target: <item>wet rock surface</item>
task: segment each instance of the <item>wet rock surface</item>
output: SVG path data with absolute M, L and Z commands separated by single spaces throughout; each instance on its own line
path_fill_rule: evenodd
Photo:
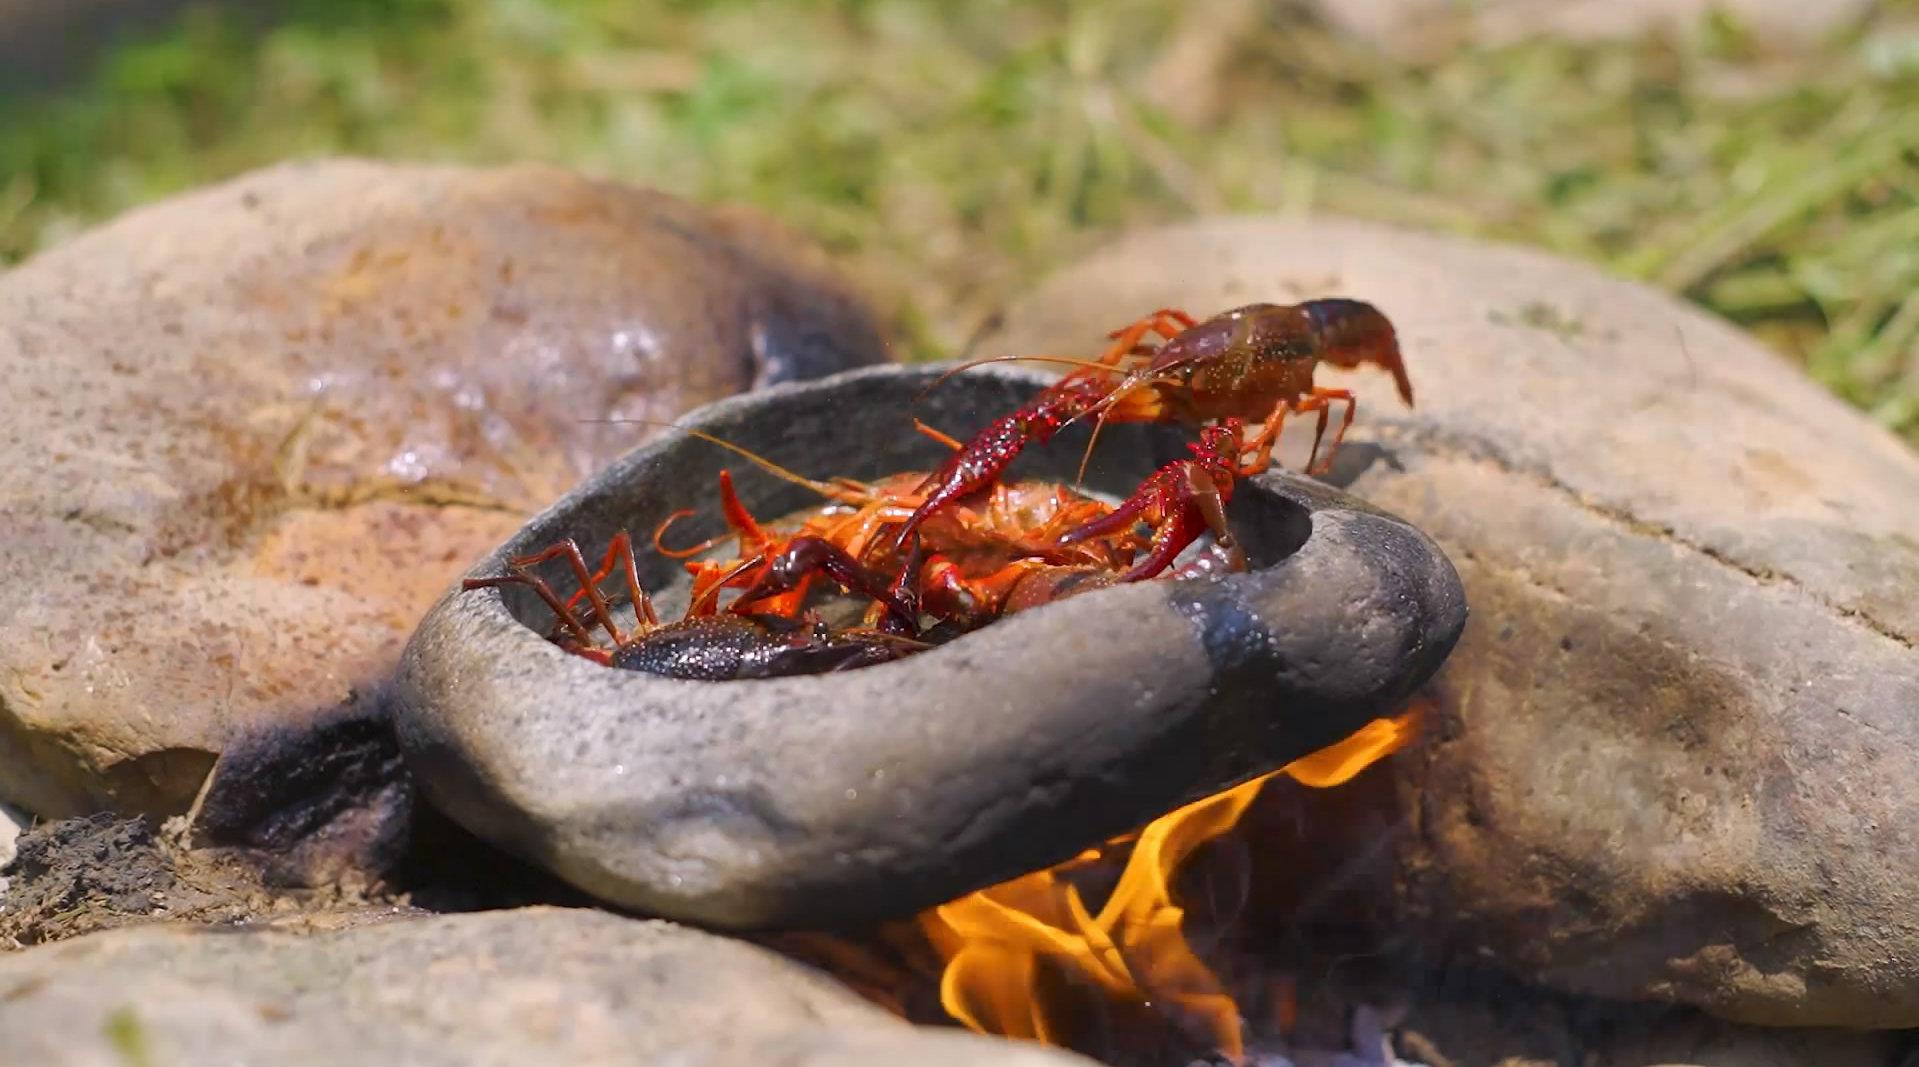
M 539 908 L 427 919 L 377 911 L 338 917 L 330 928 L 213 930 L 168 926 L 109 932 L 0 958 L 0 1024 L 9 1057 L 48 1067 L 137 1062 L 152 1067 L 238 1061 L 310 1064 L 353 1062 L 465 1065 L 674 1063 L 687 1065 L 804 1064 L 1045 1067 L 1089 1063 L 1079 1057 L 948 1031 L 916 1030 L 853 995 L 830 978 L 763 949 L 666 924 L 580 910 Z
M 1168 303 L 1202 314 L 1253 301 L 1348 295 L 1374 301 L 1397 321 L 1420 406 L 1400 409 L 1383 375 L 1321 372 L 1321 384 L 1351 385 L 1361 396 L 1358 422 L 1331 480 L 1429 530 L 1459 566 L 1473 620 L 1436 682 L 1442 719 L 1422 749 L 1391 761 L 1400 778 L 1399 922 L 1563 990 L 1687 1001 L 1729 1018 L 1773 1025 L 1915 1026 L 1919 1018 L 1919 608 L 1919 458 L 1736 330 L 1659 294 L 1544 255 L 1350 223 L 1225 219 L 1134 235 L 1041 286 L 975 354 L 1086 352 L 1112 328 Z M 1365 850 L 1377 841 L 1323 840 L 1315 848 Z
M 136 212 L 0 276 L 0 451 L 13 459 L 0 473 L 8 520 L 0 571 L 16 577 L 0 610 L 0 796 L 51 818 L 101 808 L 165 814 L 183 811 L 227 742 L 248 732 L 368 704 L 419 616 L 458 568 L 512 532 L 528 513 L 656 429 L 582 421 L 612 417 L 664 418 L 747 387 L 881 360 L 885 352 L 869 316 L 816 252 L 765 221 L 539 167 L 482 171 L 333 162 L 279 167 Z
M 453 592 L 430 613 L 409 645 L 395 688 L 396 720 L 409 761 L 432 800 L 479 835 L 543 864 L 598 897 L 657 914 L 728 927 L 805 927 L 901 915 L 1057 861 L 1180 805 L 1327 745 L 1396 706 L 1450 650 L 1466 612 L 1450 565 L 1417 530 L 1320 485 L 1276 476 L 1240 485 L 1231 517 L 1256 569 L 1220 580 L 1142 583 L 1090 593 L 1009 617 L 927 653 L 840 674 L 738 682 L 690 682 L 601 667 L 543 640 L 551 618 L 525 590 Z M 685 421 L 805 473 L 868 478 L 934 466 L 945 453 L 910 429 L 909 406 L 936 371 L 889 367 L 724 401 Z M 702 441 L 678 436 L 628 455 L 544 513 L 471 573 L 498 574 L 503 560 L 567 536 L 598 546 L 624 525 L 642 530 L 677 507 L 701 509 L 680 536 L 696 539 L 720 531 L 713 479 L 732 467 L 750 511 L 774 516 L 818 501 Z M 963 434 L 1031 395 L 1034 376 L 983 372 L 954 379 L 922 401 L 918 416 Z M 1089 487 L 1125 493 L 1164 459 L 1183 453 L 1182 434 L 1108 430 Z M 1080 452 L 1066 438 L 1024 457 L 1014 476 L 1071 479 Z M 642 583 L 657 589 L 671 578 L 670 561 L 643 554 Z

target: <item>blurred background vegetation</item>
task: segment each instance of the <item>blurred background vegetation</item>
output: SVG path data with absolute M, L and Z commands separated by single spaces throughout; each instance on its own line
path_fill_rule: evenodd
M 1330 211 L 1542 246 L 1675 291 L 1748 326 L 1877 419 L 1919 441 L 1919 2 L 1890 2 L 1874 21 L 1815 45 L 1774 51 L 1723 17 L 1695 33 L 1602 43 L 1550 41 L 1450 49 L 1432 59 L 1395 59 L 1280 6 L 1240 0 L 1117 0 L 1107 3 L 914 0 L 281 0 L 269 20 L 247 6 L 191 9 L 136 42 L 117 45 L 64 84 L 0 88 L 0 264 L 10 263 L 128 206 L 285 157 L 334 153 L 473 162 L 542 159 L 703 198 L 752 202 L 823 240 L 875 289 L 919 357 L 952 354 L 995 305 L 1117 228 L 1221 211 Z

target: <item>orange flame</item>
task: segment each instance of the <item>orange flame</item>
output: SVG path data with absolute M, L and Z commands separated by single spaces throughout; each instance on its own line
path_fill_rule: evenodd
M 1271 774 L 1189 804 L 1155 820 L 1139 833 L 1116 885 L 1096 915 L 1066 877 L 1103 859 L 1105 848 L 1091 849 L 1064 863 L 962 897 L 920 915 L 921 926 L 945 961 L 940 993 L 946 1012 L 972 1030 L 1057 1045 L 1068 1044 L 1063 1010 L 1046 994 L 1042 971 L 1050 967 L 1090 982 L 1114 1002 L 1159 1008 L 1183 1029 L 1238 1064 L 1245 1058 L 1240 1009 L 1210 968 L 1197 956 L 1181 930 L 1186 911 L 1174 902 L 1169 883 L 1188 855 L 1233 828 Z M 1416 735 L 1421 714 L 1416 706 L 1397 717 L 1375 720 L 1343 742 L 1301 758 L 1278 771 L 1314 788 L 1342 784 L 1380 758 L 1404 746 Z

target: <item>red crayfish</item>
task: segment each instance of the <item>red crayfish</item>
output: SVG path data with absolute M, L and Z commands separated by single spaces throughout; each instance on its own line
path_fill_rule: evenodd
M 1350 391 L 1314 386 L 1313 372 L 1321 360 L 1346 369 L 1373 363 L 1392 373 L 1400 398 L 1410 406 L 1414 396 L 1391 322 L 1376 308 L 1361 301 L 1333 298 L 1292 305 L 1255 304 L 1233 309 L 1201 322 L 1176 309 L 1161 309 L 1110 335 L 1113 343 L 1099 359 L 1069 374 L 1018 409 L 984 428 L 919 487 L 925 499 L 896 534 L 901 545 L 933 514 L 991 486 L 1029 443 L 1044 443 L 1071 422 L 1092 414 L 1100 421 L 1204 423 L 1209 420 L 1263 421 L 1263 431 L 1244 446 L 1252 459 L 1232 458 L 1241 476 L 1266 470 L 1288 412 L 1316 412 L 1319 419 L 1307 473 L 1325 473 L 1356 413 L 1356 400 Z M 1344 417 L 1322 464 L 1319 453 L 1333 403 L 1345 403 Z M 1155 347 L 1143 343 L 1154 333 L 1164 340 Z

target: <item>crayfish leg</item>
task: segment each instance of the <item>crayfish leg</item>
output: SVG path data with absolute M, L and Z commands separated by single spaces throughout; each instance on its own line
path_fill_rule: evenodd
M 728 470 L 722 469 L 718 476 L 723 515 L 727 523 L 739 536 L 743 555 L 749 539 L 757 547 L 765 547 L 772 540 L 739 498 Z
M 1350 390 L 1315 388 L 1309 396 L 1297 404 L 1296 410 L 1303 412 L 1310 410 L 1318 411 L 1318 419 L 1314 443 L 1305 472 L 1316 477 L 1330 472 L 1333 460 L 1355 418 L 1356 412 L 1356 399 Z M 1342 420 L 1322 460 L 1319 456 L 1319 448 L 1329 423 L 1330 404 L 1343 402 L 1346 406 Z
M 879 499 L 863 507 L 837 524 L 828 528 L 825 533 L 826 539 L 842 546 L 849 555 L 857 559 L 864 559 L 880 532 L 888 526 L 905 521 L 911 514 L 909 507 Z
M 954 452 L 964 449 L 965 443 L 928 424 L 921 419 L 915 418 L 914 423 L 915 429 L 922 434 L 938 442 Z
M 1271 466 L 1272 454 L 1281 436 L 1286 416 L 1294 406 L 1290 398 L 1278 401 L 1268 416 L 1258 435 L 1248 442 L 1246 450 L 1252 453 L 1252 458 L 1240 466 L 1239 473 L 1245 477 L 1264 472 Z
M 1167 484 L 1158 488 L 1162 499 L 1164 519 L 1154 530 L 1151 548 L 1146 557 L 1120 578 L 1121 582 L 1141 581 L 1155 577 L 1170 566 L 1180 554 L 1203 534 L 1210 531 L 1221 546 L 1229 550 L 1237 547 L 1225 514 L 1226 495 L 1203 467 L 1192 461 L 1179 461 Z
M 816 575 L 823 575 L 845 588 L 882 604 L 899 626 L 908 631 L 917 630 L 917 611 L 891 588 L 887 579 L 868 569 L 836 544 L 816 536 L 794 537 L 782 552 L 770 560 L 754 584 L 743 593 L 735 605 L 759 601 L 800 590 Z
M 693 580 L 686 617 L 715 615 L 718 610 L 718 595 L 725 589 L 736 584 L 752 584 L 744 575 L 765 566 L 765 557 L 758 553 L 727 565 L 708 561 L 687 564 Z
M 554 614 L 557 624 L 569 633 L 577 645 L 583 649 L 592 647 L 592 634 L 559 597 L 545 580 L 520 568 L 516 568 L 510 574 L 486 578 L 469 578 L 462 582 L 462 589 L 501 588 L 511 585 L 523 585 L 532 589 Z
M 1164 340 L 1170 340 L 1179 333 L 1196 325 L 1197 321 L 1193 316 L 1177 308 L 1162 307 L 1126 326 L 1108 333 L 1108 337 L 1116 341 L 1125 340 L 1124 351 L 1130 351 L 1149 334 L 1158 333 Z M 1113 351 L 1122 350 L 1122 346 L 1115 345 Z
M 576 541 L 571 538 L 566 538 L 540 552 L 511 560 L 512 567 L 517 570 L 527 570 L 541 563 L 557 558 L 564 559 L 573 572 L 579 587 L 593 609 L 594 618 L 616 645 L 623 644 L 627 639 L 620 631 L 613 617 L 610 605 L 598 587 Z M 578 600 L 577 595 L 562 606 L 569 608 Z M 627 546 L 629 561 L 631 556 L 629 539 Z M 637 591 L 638 584 L 636 575 L 633 585 Z
M 1060 535 L 1056 540 L 1056 544 L 1069 545 L 1091 539 L 1109 536 L 1127 531 L 1137 522 L 1147 507 L 1156 502 L 1156 497 L 1161 493 L 1156 476 L 1145 482 L 1135 494 L 1103 516 L 1093 519 Z
M 641 585 L 637 573 L 637 564 L 632 547 L 630 534 L 622 529 L 611 541 L 599 568 L 593 572 L 587 582 L 565 602 L 570 610 L 584 597 L 589 596 L 588 589 L 597 590 L 600 583 L 612 574 L 616 566 L 620 566 L 638 625 L 658 625 L 658 617 L 650 598 Z

